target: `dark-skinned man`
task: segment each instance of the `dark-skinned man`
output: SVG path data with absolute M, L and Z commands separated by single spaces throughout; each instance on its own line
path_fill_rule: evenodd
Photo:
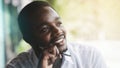
M 32 48 L 28 52 L 24 52 L 20 54 L 15 58 L 8 63 L 6 67 L 9 68 L 106 68 L 106 66 L 100 54 L 94 48 L 85 46 L 78 44 L 72 43 L 68 43 L 66 40 L 66 32 L 62 24 L 61 19 L 57 12 L 46 2 L 42 1 L 33 1 L 24 7 L 21 11 L 18 16 L 18 23 L 23 36 L 23 38 L 26 42 L 30 44 Z

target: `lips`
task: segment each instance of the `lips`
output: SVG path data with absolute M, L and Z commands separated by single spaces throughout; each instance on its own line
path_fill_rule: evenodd
M 57 44 L 63 41 L 64 40 L 64 36 L 59 36 L 61 37 L 57 38 L 57 40 L 55 40 L 54 44 Z
M 63 34 L 59 35 L 59 36 L 54 38 L 52 42 L 53 44 L 57 45 L 61 43 L 62 43 L 62 40 L 63 42 L 65 38 L 64 34 Z

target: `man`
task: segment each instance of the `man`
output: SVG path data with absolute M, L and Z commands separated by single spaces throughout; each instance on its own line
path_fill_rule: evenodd
M 22 53 L 15 58 L 9 63 L 7 64 L 7 68 L 106 68 L 106 67 L 102 59 L 102 58 L 97 51 L 93 48 L 88 47 L 77 44 L 67 43 L 66 40 L 66 33 L 63 26 L 59 16 L 56 12 L 47 2 L 41 1 L 36 1 L 32 2 L 23 8 L 18 17 L 18 21 L 20 29 L 23 35 L 23 39 L 28 43 L 31 45 L 32 49 L 31 49 L 27 52 Z

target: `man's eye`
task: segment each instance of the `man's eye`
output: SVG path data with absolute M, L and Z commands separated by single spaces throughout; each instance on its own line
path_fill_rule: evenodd
M 58 22 L 57 25 L 59 27 L 61 27 L 62 23 L 60 22 Z
M 49 32 L 49 28 L 47 27 L 42 27 L 40 30 L 41 33 L 45 33 Z
M 46 28 L 44 28 L 40 31 L 43 32 L 48 32 L 48 29 Z

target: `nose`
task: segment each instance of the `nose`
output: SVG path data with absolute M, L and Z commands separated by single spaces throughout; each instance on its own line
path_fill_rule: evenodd
M 57 27 L 56 26 L 53 30 L 53 35 L 56 36 L 62 33 L 62 29 Z

